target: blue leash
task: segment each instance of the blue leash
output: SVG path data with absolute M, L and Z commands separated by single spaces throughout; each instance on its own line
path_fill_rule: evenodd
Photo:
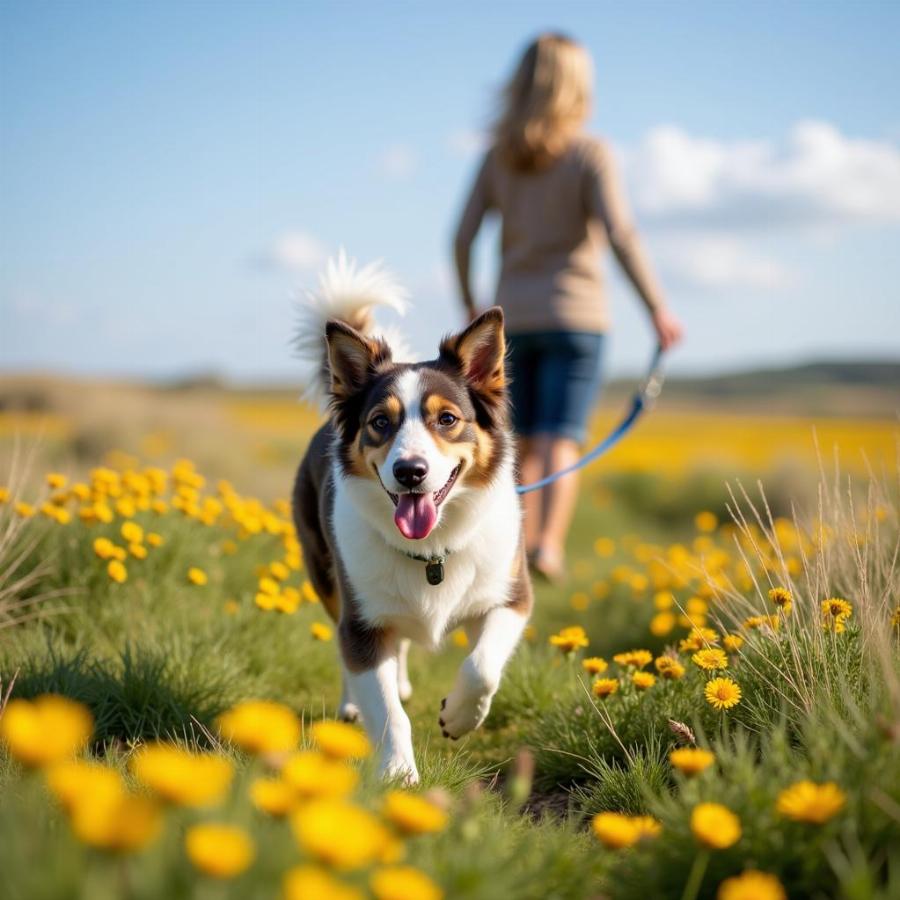
M 661 391 L 664 379 L 661 366 L 663 352 L 661 347 L 656 346 L 646 378 L 633 397 L 630 409 L 621 421 L 611 433 L 586 454 L 573 464 L 538 481 L 531 484 L 517 486 L 516 490 L 517 494 L 525 494 L 546 487 L 564 476 L 583 468 L 609 450 L 622 439 L 633 426 L 643 412 L 651 408 Z

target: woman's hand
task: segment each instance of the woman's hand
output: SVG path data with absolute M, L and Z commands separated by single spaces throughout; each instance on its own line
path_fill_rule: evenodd
M 658 338 L 659 345 L 664 351 L 668 350 L 681 340 L 683 336 L 683 327 L 680 321 L 666 308 L 659 308 L 652 316 L 653 326 Z

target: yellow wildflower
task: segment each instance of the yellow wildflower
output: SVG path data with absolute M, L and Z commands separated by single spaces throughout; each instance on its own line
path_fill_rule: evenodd
M 187 578 L 189 582 L 195 585 L 200 586 L 206 585 L 208 581 L 208 577 L 205 571 L 197 567 L 190 567 L 187 573 Z
M 685 668 L 678 660 L 670 656 L 662 656 L 653 661 L 659 675 L 665 679 L 673 680 L 677 680 L 683 677 L 685 673 Z
M 144 745 L 133 756 L 130 763 L 132 771 L 139 780 L 166 801 L 179 805 L 195 807 L 211 805 L 223 801 L 233 778 L 233 766 L 226 758 L 217 755 L 191 753 L 171 744 L 156 743 Z
M 129 521 L 122 524 L 120 531 L 122 537 L 127 544 L 138 543 L 142 543 L 144 539 L 144 532 L 140 525 L 134 522 Z
M 557 647 L 565 653 L 572 653 L 581 648 L 587 647 L 589 643 L 585 630 L 582 626 L 577 625 L 564 628 L 556 635 L 552 635 L 549 639 L 549 643 L 553 646 Z
M 631 821 L 637 830 L 639 839 L 650 838 L 657 837 L 662 831 L 661 823 L 656 819 L 651 816 L 645 815 L 631 817 Z
M 632 674 L 631 679 L 633 683 L 638 690 L 645 690 L 651 688 L 656 682 L 656 677 L 652 673 L 640 671 L 637 671 Z
M 11 755 L 28 767 L 42 767 L 74 756 L 86 746 L 93 731 L 93 719 L 87 707 L 60 695 L 44 694 L 32 700 L 16 699 L 9 701 L 0 719 L 0 737 L 6 744 Z
M 604 672 L 608 667 L 608 663 L 603 658 L 597 657 L 593 657 L 582 660 L 582 668 L 589 674 L 594 675 Z
M 848 601 L 838 598 L 830 598 L 823 601 L 821 605 L 823 620 L 823 626 L 827 629 L 833 630 L 836 634 L 844 631 L 846 620 L 852 615 L 853 609 L 852 605 Z
M 362 891 L 340 881 L 325 870 L 313 865 L 299 865 L 286 872 L 283 883 L 284 900 L 366 900 Z
M 740 838 L 742 833 L 740 821 L 737 816 L 726 807 L 716 803 L 702 803 L 694 807 L 691 815 L 690 824 L 693 835 L 701 844 L 710 849 L 725 849 L 735 844 Z
M 326 642 L 331 640 L 333 634 L 332 629 L 327 625 L 319 622 L 315 622 L 310 625 L 310 635 L 316 640 Z
M 146 546 L 140 543 L 133 543 L 128 546 L 128 551 L 134 558 L 142 560 L 146 558 L 148 553 Z
M 71 813 L 80 801 L 85 800 L 91 802 L 101 802 L 104 798 L 121 796 L 124 792 L 124 784 L 118 772 L 106 766 L 74 758 L 52 764 L 45 771 L 47 786 L 67 812 Z
M 284 764 L 281 774 L 284 781 L 301 797 L 306 799 L 316 797 L 343 798 L 351 794 L 357 785 L 359 778 L 358 772 L 342 761 L 328 758 L 317 752 L 311 751 L 301 751 L 292 755 Z
M 190 860 L 195 867 L 204 873 L 218 879 L 229 879 L 241 874 L 251 865 L 255 857 L 255 845 L 248 833 L 243 828 L 217 823 L 203 823 L 191 827 L 187 830 L 185 838 L 185 847 Z
M 148 797 L 123 792 L 116 794 L 85 795 L 76 802 L 72 811 L 70 821 L 75 836 L 82 842 L 96 848 L 116 852 L 128 852 L 141 849 L 155 839 L 162 829 L 163 820 L 159 805 Z
M 270 611 L 275 609 L 277 601 L 276 597 L 272 595 L 259 592 L 255 594 L 254 602 L 257 607 L 265 611 Z
M 723 638 L 723 645 L 727 652 L 735 653 L 738 652 L 744 642 L 744 638 L 736 634 L 726 634 Z
M 376 900 L 442 900 L 444 893 L 429 877 L 419 870 L 409 866 L 391 866 L 374 870 L 369 879 L 369 883 Z
M 707 700 L 713 707 L 719 710 L 729 709 L 738 704 L 743 696 L 739 685 L 731 679 L 726 677 L 720 677 L 711 680 L 706 684 L 704 693 Z
M 451 640 L 454 646 L 461 648 L 466 648 L 469 644 L 468 636 L 464 629 L 458 628 L 453 631 L 451 635 Z
M 285 815 L 295 807 L 298 799 L 297 794 L 292 787 L 280 778 L 257 778 L 250 784 L 250 796 L 253 803 L 260 810 L 270 815 L 278 817 Z
M 395 790 L 387 793 L 384 798 L 382 812 L 385 818 L 403 832 L 410 835 L 441 832 L 446 826 L 449 817 L 445 811 L 424 797 L 404 791 Z
M 697 530 L 706 533 L 714 532 L 718 524 L 718 519 L 716 515 L 709 511 L 700 511 L 694 518 L 694 523 Z
M 275 702 L 262 700 L 248 700 L 238 704 L 218 717 L 216 724 L 223 739 L 232 743 L 251 753 L 261 754 L 286 752 L 295 749 L 300 740 L 301 728 L 299 719 L 291 709 Z
M 592 829 L 595 835 L 608 849 L 620 849 L 629 847 L 635 844 L 640 838 L 639 830 L 631 817 L 620 813 L 610 812 L 603 812 L 594 816 L 592 820 Z
M 311 726 L 312 740 L 325 755 L 337 759 L 362 759 L 371 754 L 371 744 L 363 731 L 354 725 L 337 721 L 320 721 Z
M 709 648 L 697 651 L 692 657 L 692 660 L 696 665 L 705 670 L 714 670 L 727 668 L 728 664 L 727 656 L 723 650 L 716 648 Z
M 154 532 L 150 532 L 146 534 L 146 541 L 150 546 L 158 548 L 164 544 L 164 538 L 159 534 Z
M 390 842 L 390 834 L 374 815 L 363 809 L 341 800 L 331 799 L 314 799 L 303 805 L 291 816 L 291 823 L 296 839 L 303 850 L 322 862 L 342 870 L 351 870 L 366 866 L 380 859 Z
M 310 581 L 307 580 L 303 582 L 301 589 L 304 599 L 310 603 L 319 603 L 319 597 Z
M 769 590 L 768 594 L 769 600 L 773 603 L 786 615 L 790 614 L 793 600 L 791 592 L 784 588 L 780 587 L 776 587 Z
M 760 615 L 749 617 L 743 622 L 742 627 L 749 630 L 755 630 L 767 627 L 775 631 L 779 630 L 781 622 L 778 616 L 772 615 Z
M 675 596 L 669 591 L 659 591 L 654 595 L 653 602 L 656 609 L 661 612 L 669 610 L 675 605 Z
M 33 505 L 23 501 L 19 501 L 15 503 L 14 508 L 15 513 L 21 518 L 28 518 L 33 517 L 36 511 Z
M 107 573 L 110 579 L 120 584 L 126 582 L 128 575 L 127 570 L 124 564 L 119 559 L 112 559 L 107 566 Z
M 684 774 L 695 775 L 703 771 L 713 764 L 716 756 L 710 751 L 700 748 L 676 748 L 670 753 L 669 758 L 672 765 Z
M 625 667 L 633 667 L 641 669 L 653 661 L 653 654 L 647 650 L 634 650 L 617 654 L 613 658 L 618 665 Z
M 602 558 L 609 558 L 615 553 L 615 543 L 612 539 L 605 537 L 595 539 L 594 546 L 595 553 Z
M 843 808 L 846 802 L 846 795 L 833 781 L 820 784 L 805 780 L 796 783 L 782 791 L 777 798 L 776 808 L 780 814 L 795 821 L 822 824 L 829 820 Z
M 676 622 L 676 617 L 674 613 L 666 611 L 660 612 L 653 616 L 650 622 L 649 627 L 650 633 L 656 637 L 663 637 L 669 634 L 675 628 Z
M 619 687 L 619 681 L 615 678 L 599 678 L 594 681 L 592 685 L 592 690 L 594 695 L 601 698 L 605 698 L 611 695 L 617 691 Z
M 51 472 L 46 475 L 45 478 L 46 483 L 51 489 L 60 490 L 65 487 L 68 481 L 67 476 L 61 473 Z
M 748 870 L 738 876 L 734 876 L 723 881 L 719 886 L 716 896 L 716 900 L 787 900 L 786 891 L 776 876 L 755 870 Z
M 10 489 L 4 486 L 0 486 L 0 504 L 7 503 L 11 496 Z

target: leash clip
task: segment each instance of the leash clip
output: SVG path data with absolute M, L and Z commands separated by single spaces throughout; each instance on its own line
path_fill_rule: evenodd
M 645 407 L 650 408 L 654 405 L 661 393 L 664 381 L 664 377 L 662 373 L 659 369 L 655 369 L 649 374 L 642 387 L 640 393 L 641 398 Z

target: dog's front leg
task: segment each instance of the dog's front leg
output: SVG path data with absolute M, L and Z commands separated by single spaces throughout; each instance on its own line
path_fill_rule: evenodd
M 379 746 L 380 759 L 379 770 L 384 777 L 401 777 L 409 784 L 417 783 L 419 779 L 413 752 L 410 721 L 402 705 L 398 685 L 398 640 L 382 629 L 371 628 L 353 619 L 342 622 L 340 627 L 341 645 L 350 691 L 358 707 L 367 731 L 373 742 Z
M 520 638 L 527 621 L 527 612 L 514 603 L 492 609 L 482 617 L 469 623 L 465 628 L 474 647 L 461 666 L 453 689 L 443 702 L 439 722 L 444 736 L 455 739 L 481 725 L 489 712 L 492 699 L 499 686 L 502 671 Z

